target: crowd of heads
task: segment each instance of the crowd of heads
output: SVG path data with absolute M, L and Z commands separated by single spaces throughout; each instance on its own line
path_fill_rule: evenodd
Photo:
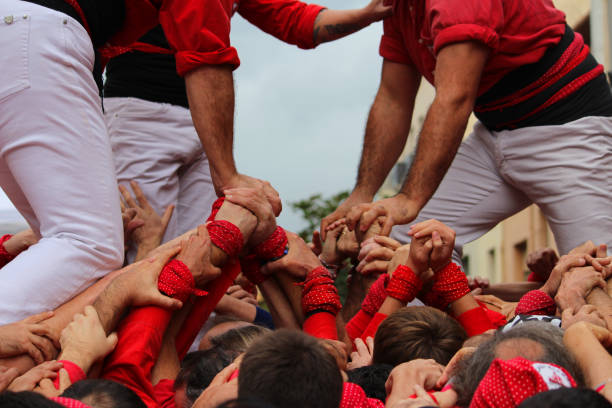
M 370 230 L 356 234 L 342 221 L 330 225 L 322 242 L 317 234 L 311 244 L 276 225 L 273 206 L 255 189 L 240 190 L 215 203 L 211 217 L 203 226 L 160 246 L 161 227 L 149 248 L 144 235 L 131 236 L 135 230 L 158 224 L 161 217 L 124 204 L 124 222 L 128 243 L 139 246 L 137 260 L 93 285 L 54 312 L 0 327 L 0 388 L 0 406 L 21 407 L 65 406 L 102 408 L 145 407 L 312 407 L 316 408 L 381 407 L 519 407 L 611 406 L 612 358 L 607 350 L 612 344 L 608 323 L 612 303 L 607 284 L 612 268 L 605 246 L 587 242 L 559 258 L 550 248 L 533 254 L 527 266 L 533 270 L 529 281 L 495 284 L 466 278 L 460 267 L 451 262 L 455 232 L 435 219 L 414 226 L 412 244 L 404 244 L 380 235 L 380 224 L 374 223 Z M 12 249 L 10 240 L 22 240 L 27 232 L 4 239 Z M 348 288 L 342 298 L 337 289 L 339 281 Z

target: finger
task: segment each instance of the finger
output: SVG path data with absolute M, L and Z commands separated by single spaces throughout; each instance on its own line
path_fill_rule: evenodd
M 384 260 L 388 261 L 392 259 L 394 254 L 394 251 L 388 248 L 384 247 L 379 247 L 370 251 L 365 258 L 365 262 L 370 262 L 376 260 Z
M 321 235 L 319 231 L 314 229 L 312 237 L 312 242 L 314 246 L 315 251 L 315 254 L 320 254 L 322 250 L 322 246 Z
M 597 249 L 596 253 L 596 257 L 599 258 L 605 258 L 607 255 L 607 245 L 605 244 L 600 244 Z
M 375 261 L 373 262 L 368 263 L 363 267 L 362 267 L 360 271 L 357 271 L 361 274 L 367 276 L 367 275 L 371 275 L 375 273 L 386 273 L 389 266 L 389 262 L 387 261 Z
M 124 213 L 127 209 L 124 203 L 122 198 L 120 196 L 120 201 L 119 199 L 120 204 L 120 208 L 122 213 Z
M 369 353 L 371 355 L 373 355 L 374 351 L 374 338 L 373 338 L 369 336 L 366 339 L 366 343 L 368 347 Z
M 374 241 L 379 244 L 384 246 L 392 250 L 395 250 L 401 246 L 402 246 L 402 244 L 394 239 L 387 236 L 379 235 L 378 235 L 374 237 Z
M 51 311 L 45 311 L 47 312 L 43 312 L 30 316 L 23 320 L 24 323 L 39 323 L 53 316 L 55 312 Z
M 51 341 L 45 337 L 43 337 L 32 334 L 30 338 L 31 343 L 35 345 L 41 352 L 43 356 L 45 361 L 52 359 L 55 351 L 54 347 Z
M 150 300 L 152 304 L 160 307 L 172 310 L 177 310 L 181 308 L 183 304 L 180 300 L 171 298 L 164 295 L 159 292 Z
M 176 246 L 174 247 L 170 247 L 156 252 L 155 257 L 148 258 L 147 262 L 163 266 L 173 257 L 178 254 L 181 250 L 181 246 Z M 161 273 L 161 268 L 160 271 Z
M 385 217 L 384 218 L 384 222 L 381 229 L 380 234 L 380 236 L 389 236 L 395 223 L 393 216 L 389 215 Z
M 119 184 L 119 188 L 120 192 L 126 203 L 129 207 L 137 208 L 139 206 L 136 202 L 132 197 L 129 191 L 125 186 Z
M 242 289 L 240 285 L 233 285 L 229 287 L 227 291 L 227 294 L 231 295 L 233 293 L 241 289 Z
M 361 218 L 363 213 L 369 210 L 372 206 L 372 204 L 361 204 L 354 207 L 347 213 L 346 218 L 346 224 L 349 230 L 354 230 L 357 224 Z
M 233 362 L 226 367 L 222 370 L 214 377 L 209 386 L 209 387 L 217 385 L 221 385 L 227 382 L 233 373 L 238 367 L 237 363 Z
M 118 336 L 116 332 L 112 332 L 108 337 L 107 335 L 107 344 L 109 348 L 109 353 L 113 350 L 114 350 L 118 342 Z
M 43 363 L 45 360 L 43 354 L 34 344 L 30 342 L 24 346 L 26 352 L 30 355 L 37 365 Z
M 362 354 L 369 354 L 368 351 L 368 349 L 366 345 L 361 338 L 356 338 L 354 342 L 357 353 L 361 355 Z
M 171 218 L 174 210 L 175 209 L 175 205 L 171 204 L 165 210 L 163 214 L 161 219 L 162 227 L 165 231 Z
M 71 385 L 71 383 L 69 375 L 65 368 L 63 368 L 59 370 L 59 389 L 61 393 Z
M 417 397 L 418 398 L 422 398 L 429 401 L 434 402 L 430 395 L 426 392 L 424 388 L 417 384 L 414 384 L 414 390 Z
M 130 184 L 130 185 L 139 204 L 141 208 L 145 208 L 150 209 L 151 207 L 145 195 L 137 182 L 131 179 Z

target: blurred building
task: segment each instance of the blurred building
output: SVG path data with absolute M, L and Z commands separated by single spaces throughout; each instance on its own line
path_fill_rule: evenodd
M 464 246 L 463 263 L 468 275 L 488 277 L 492 282 L 515 281 L 524 280 L 526 276 L 526 259 L 529 252 L 546 247 L 556 248 L 553 235 L 541 211 L 535 204 L 501 222 L 482 237 Z M 566 13 L 568 24 L 583 35 L 586 43 L 591 45 L 593 54 L 609 71 L 610 65 L 612 39 L 608 28 L 612 26 L 612 0 L 553 0 L 556 6 Z M 400 188 L 414 157 L 414 151 L 417 144 L 419 132 L 426 113 L 435 95 L 435 90 L 424 80 L 417 96 L 413 123 L 406 146 L 398 162 L 389 175 L 378 195 L 382 197 L 394 195 Z M 470 132 L 475 120 L 472 114 L 466 130 L 466 137 Z

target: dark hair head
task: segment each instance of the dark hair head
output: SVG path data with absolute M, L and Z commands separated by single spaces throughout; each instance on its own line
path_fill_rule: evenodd
M 535 395 L 527 399 L 520 404 L 518 408 L 570 408 L 577 407 L 600 408 L 611 408 L 612 404 L 604 397 L 595 391 L 587 388 L 561 388 L 544 392 Z
M 142 408 L 146 408 L 146 406 L 136 393 L 127 387 L 117 382 L 103 379 L 85 379 L 74 383 L 63 392 L 62 397 L 78 400 L 85 404 L 95 408 L 129 408 L 133 407 Z
M 384 402 L 386 399 L 386 394 L 385 383 L 393 367 L 393 366 L 385 364 L 374 364 L 347 371 L 348 378 L 348 382 L 354 383 L 360 386 L 365 391 L 367 398 L 374 398 Z
M 373 360 L 373 364 L 389 364 L 393 366 L 416 359 L 432 359 L 445 366 L 452 357 L 461 347 L 463 342 L 467 337 L 465 331 L 457 321 L 448 315 L 434 308 L 426 306 L 418 306 L 416 307 L 405 307 L 398 310 L 385 319 L 379 326 L 375 336 Z
M 301 332 L 281 329 L 267 334 L 256 341 L 245 354 L 240 367 L 238 395 L 240 399 L 255 399 L 270 403 L 278 407 L 307 408 L 337 408 L 341 401 L 343 386 L 342 377 L 335 360 L 324 348 L 318 340 Z
M 48 399 L 37 393 L 28 391 L 20 392 L 5 391 L 0 393 L 0 407 L 13 408 L 63 408 L 62 405 Z
M 456 375 L 453 379 L 453 387 L 458 395 L 457 405 L 467 406 L 471 400 L 477 387 L 495 358 L 509 359 L 520 356 L 533 361 L 555 364 L 566 369 L 580 387 L 584 382 L 582 373 L 573 357 L 565 348 L 563 342 L 563 330 L 548 323 L 536 322 L 528 322 L 506 331 L 497 331 L 493 337 L 479 346 L 474 353 L 459 364 Z
M 204 351 L 198 351 L 187 354 L 181 364 L 181 368 L 175 380 L 174 386 L 175 390 L 184 386 L 186 398 L 191 406 L 216 375 L 233 361 L 237 357 L 239 353 L 227 353 L 219 347 L 214 347 Z
M 216 408 L 275 408 L 275 406 L 270 403 L 261 401 L 256 399 L 246 399 L 238 399 L 230 400 L 221 404 Z

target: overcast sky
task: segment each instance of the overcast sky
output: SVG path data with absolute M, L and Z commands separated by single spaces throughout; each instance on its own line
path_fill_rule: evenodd
M 378 86 L 381 62 L 377 51 L 383 24 L 376 23 L 354 35 L 331 43 L 324 44 L 313 50 L 302 50 L 282 42 L 261 31 L 236 14 L 232 20 L 232 41 L 240 56 L 241 65 L 235 72 L 236 103 L 235 154 L 239 171 L 271 182 L 281 195 L 285 207 L 278 223 L 291 230 L 298 230 L 304 225 L 296 214 L 289 209 L 289 203 L 320 192 L 327 196 L 345 189 L 351 189 L 354 183 L 367 114 Z M 346 9 L 364 6 L 366 2 L 351 0 L 329 0 L 321 4 L 330 8 Z M 2 192 L 0 199 L 0 210 L 13 208 Z

